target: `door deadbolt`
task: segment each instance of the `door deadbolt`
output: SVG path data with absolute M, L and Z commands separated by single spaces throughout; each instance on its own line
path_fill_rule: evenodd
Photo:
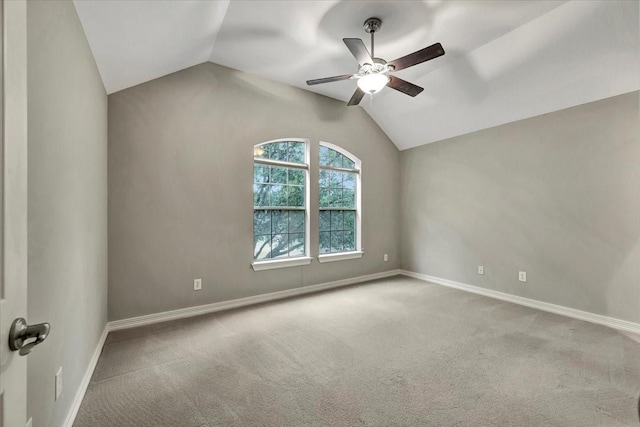
M 50 329 L 49 323 L 42 323 L 34 325 L 27 325 L 25 318 L 16 318 L 12 324 L 9 336 L 9 346 L 12 351 L 19 351 L 19 354 L 23 356 L 28 355 L 33 349 L 37 345 L 43 342 L 48 336 Z M 27 343 L 31 338 L 33 341 Z

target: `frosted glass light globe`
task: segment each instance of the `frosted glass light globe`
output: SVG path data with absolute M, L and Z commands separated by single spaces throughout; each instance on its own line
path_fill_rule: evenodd
M 357 82 L 358 87 L 366 93 L 373 94 L 378 92 L 383 89 L 390 79 L 387 75 L 378 73 L 368 74 L 359 78 Z

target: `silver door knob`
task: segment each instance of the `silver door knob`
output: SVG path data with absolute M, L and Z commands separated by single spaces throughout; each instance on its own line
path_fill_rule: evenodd
M 16 318 L 12 324 L 9 336 L 9 346 L 12 351 L 19 351 L 19 354 L 23 356 L 29 354 L 35 346 L 43 342 L 48 336 L 50 329 L 49 323 L 44 323 L 33 325 L 27 325 L 25 318 Z M 27 343 L 31 338 L 33 341 Z

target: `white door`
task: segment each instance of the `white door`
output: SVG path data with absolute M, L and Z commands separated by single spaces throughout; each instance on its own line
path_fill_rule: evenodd
M 26 1 L 0 0 L 1 26 L 0 46 L 4 46 L 0 79 L 4 101 L 0 114 L 1 160 L 0 188 L 2 204 L 0 215 L 2 225 L 0 265 L 0 427 L 24 427 L 26 423 L 26 358 L 9 349 L 9 330 L 15 318 L 26 318 L 27 310 L 27 90 Z

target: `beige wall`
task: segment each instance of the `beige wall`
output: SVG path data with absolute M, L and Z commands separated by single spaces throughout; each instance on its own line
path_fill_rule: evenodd
M 341 102 L 210 63 L 205 63 L 109 96 L 109 318 L 113 320 L 261 294 L 398 268 L 399 225 L 398 220 L 399 153 L 396 148 L 361 108 L 347 107 Z M 366 253 L 362 259 L 320 264 L 315 260 L 309 266 L 257 272 L 252 271 L 252 194 L 253 144 L 285 137 L 303 137 L 311 140 L 311 164 L 316 163 L 320 139 L 343 147 L 363 160 L 363 245 Z M 311 168 L 311 254 L 317 257 L 317 168 Z M 203 290 L 195 292 L 192 283 L 194 278 L 203 278 Z M 389 253 L 389 262 L 383 262 L 383 253 Z
M 28 291 L 28 323 L 51 322 L 51 335 L 28 358 L 28 416 L 32 416 L 34 427 L 61 426 L 66 418 L 106 323 L 107 315 L 107 97 L 73 4 L 69 1 L 28 1 Z M 63 390 L 59 400 L 54 402 L 54 376 L 59 367 L 63 367 Z
M 408 270 L 635 322 L 640 322 L 640 134 L 639 93 L 635 92 L 508 124 L 401 152 L 401 181 L 402 267 Z M 524 284 L 517 281 L 519 269 L 528 272 L 528 282 Z M 485 265 L 484 277 L 477 274 L 477 265 Z
M 628 94 L 400 152 L 361 108 L 347 108 L 343 103 L 216 65 L 207 63 L 113 94 L 108 98 L 109 142 L 107 154 L 107 98 L 72 2 L 30 1 L 28 5 L 29 105 L 29 323 L 51 322 L 52 336 L 29 357 L 28 385 L 29 415 L 34 417 L 34 427 L 62 425 L 107 320 L 107 155 L 109 178 L 108 229 L 109 277 L 109 318 L 114 320 L 299 287 L 399 268 L 419 272 L 631 321 L 640 322 L 640 168 L 640 141 L 638 93 Z M 328 141 L 351 151 L 363 161 L 363 245 L 365 252 L 363 259 L 259 272 L 251 271 L 252 213 L 252 145 L 285 136 L 311 139 L 312 164 L 316 164 L 318 141 Z M 311 255 L 317 256 L 317 169 L 311 169 Z M 54 402 L 54 373 L 63 366 L 64 388 L 60 401 Z M 517 281 L 517 270 L 526 270 L 529 276 L 526 285 Z M 203 291 L 193 292 L 192 279 L 203 278 Z M 476 275 L 477 264 L 485 265 L 485 276 Z

